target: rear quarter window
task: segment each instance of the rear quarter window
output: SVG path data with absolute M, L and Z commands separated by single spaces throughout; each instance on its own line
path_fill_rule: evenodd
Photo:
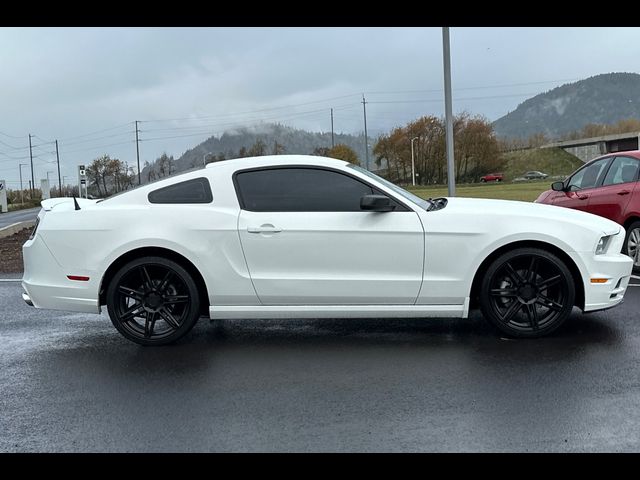
M 157 204 L 191 204 L 210 203 L 214 200 L 208 179 L 202 177 L 181 182 L 158 189 L 153 191 L 148 194 L 148 199 L 150 203 Z

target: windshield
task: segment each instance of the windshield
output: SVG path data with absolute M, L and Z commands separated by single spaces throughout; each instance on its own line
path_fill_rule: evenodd
M 424 199 L 404 189 L 381 177 L 359 166 L 350 163 L 348 166 L 383 184 L 401 196 L 418 205 L 425 210 L 428 211 L 433 204 L 433 202 Z

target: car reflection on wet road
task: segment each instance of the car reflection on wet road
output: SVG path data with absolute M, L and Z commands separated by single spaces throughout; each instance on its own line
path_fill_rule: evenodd
M 120 337 L 105 314 L 99 316 L 37 310 L 26 306 L 20 297 L 20 283 L 0 282 L 0 432 L 0 451 L 146 451 L 638 451 L 640 447 L 640 323 L 637 313 L 640 302 L 640 288 L 630 287 L 622 307 L 581 316 L 577 310 L 564 327 L 551 337 L 534 340 L 507 340 L 494 333 L 476 311 L 468 320 L 338 320 L 200 321 L 196 328 L 174 347 L 142 348 Z

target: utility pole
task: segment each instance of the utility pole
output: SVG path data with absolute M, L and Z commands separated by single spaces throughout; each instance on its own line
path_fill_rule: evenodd
M 364 94 L 363 95 L 363 101 L 362 99 L 364 118 L 364 137 L 365 149 L 365 166 L 366 170 L 369 170 L 368 147 L 367 121 L 366 116 L 366 102 Z
M 447 165 L 448 187 L 448 194 L 451 198 L 455 196 L 455 178 L 454 155 L 453 123 L 452 112 L 451 78 L 450 53 L 449 27 L 443 27 L 442 33 L 443 37 L 443 55 L 444 77 L 445 110 L 446 130 L 446 143 Z
M 138 123 L 139 123 L 136 119 L 135 123 L 135 127 L 136 147 L 137 161 L 139 185 L 141 185 L 141 171 L 140 167 L 139 148 L 139 139 L 138 132 L 139 134 Z
M 331 131 L 332 149 L 335 145 L 334 140 L 334 123 L 333 112 L 333 108 L 331 108 Z
M 61 187 L 62 183 L 61 179 L 60 166 L 59 154 L 58 143 L 57 139 L 55 140 L 56 150 L 57 166 L 59 185 L 59 195 L 62 196 L 62 192 Z
M 28 135 L 29 139 L 29 146 L 30 156 L 31 176 L 31 185 L 30 189 L 31 193 L 31 198 L 33 198 L 34 192 L 33 193 L 33 188 L 35 184 L 34 175 L 33 165 L 32 144 L 31 139 L 32 135 L 30 134 Z

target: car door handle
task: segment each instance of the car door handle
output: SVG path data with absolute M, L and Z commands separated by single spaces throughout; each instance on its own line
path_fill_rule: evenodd
M 590 197 L 587 195 L 579 196 L 578 194 L 577 198 L 580 200 L 586 200 Z
M 630 193 L 632 193 L 628 190 L 622 190 L 616 193 L 619 195 L 626 195 Z
M 271 224 L 264 224 L 258 227 L 247 227 L 247 232 L 250 233 L 279 233 L 283 230 L 279 228 L 278 228 Z

